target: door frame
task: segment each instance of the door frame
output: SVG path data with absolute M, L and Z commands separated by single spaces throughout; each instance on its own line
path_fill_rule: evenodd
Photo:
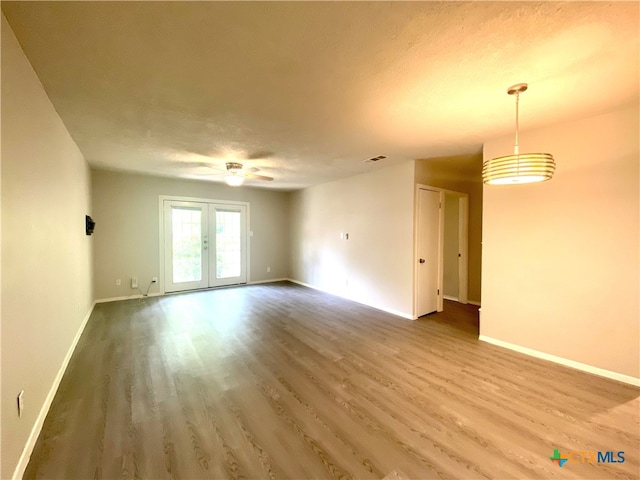
M 439 228 L 438 287 L 439 291 L 437 312 L 443 311 L 444 281 L 444 230 L 445 196 L 446 192 L 459 197 L 459 236 L 458 240 L 460 257 L 458 265 L 459 285 L 459 303 L 468 303 L 468 246 L 469 194 L 423 184 L 416 184 L 414 192 L 414 252 L 413 275 L 413 318 L 417 320 L 418 286 L 418 262 L 419 258 L 418 251 L 419 240 L 418 236 L 419 230 L 419 193 L 421 189 L 440 192 Z
M 468 304 L 468 267 L 469 263 L 468 252 L 469 226 L 469 195 L 464 193 L 456 192 L 459 201 L 458 230 L 459 235 L 458 242 L 459 251 L 458 272 L 458 299 L 459 303 Z
M 159 249 L 158 253 L 159 257 L 158 288 L 161 295 L 166 294 L 165 287 L 165 257 L 164 252 L 165 248 L 164 227 L 164 201 L 192 202 L 197 203 L 237 205 L 246 206 L 246 217 L 247 229 L 246 248 L 247 252 L 246 256 L 247 284 L 250 284 L 250 245 L 253 234 L 250 221 L 250 206 L 249 202 L 236 201 L 196 197 L 192 197 L 169 195 L 159 195 L 158 199 L 159 225 Z M 209 288 L 225 288 L 223 287 L 206 287 Z

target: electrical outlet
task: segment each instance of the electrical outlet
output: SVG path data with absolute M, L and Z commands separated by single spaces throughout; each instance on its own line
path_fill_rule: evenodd
M 152 277 L 152 284 L 156 284 L 158 282 L 158 278 L 156 277 Z
M 136 277 L 132 277 L 131 280 L 131 288 L 137 288 L 138 286 L 138 279 Z
M 267 273 L 270 273 L 271 271 L 271 267 L 267 267 Z
M 22 417 L 22 413 L 24 409 L 24 390 L 21 390 L 17 397 L 17 405 L 18 415 L 20 419 Z
M 121 279 L 116 279 L 115 284 L 116 286 L 120 286 L 121 284 Z

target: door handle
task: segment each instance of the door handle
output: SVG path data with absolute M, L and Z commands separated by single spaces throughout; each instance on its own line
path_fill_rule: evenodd
M 421 258 L 420 257 L 419 262 L 420 264 L 424 264 L 425 263 L 425 259 Z

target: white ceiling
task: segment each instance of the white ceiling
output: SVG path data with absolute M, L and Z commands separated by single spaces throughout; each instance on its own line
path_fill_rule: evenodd
M 521 97 L 521 129 L 596 114 L 639 100 L 639 2 L 140 2 L 2 2 L 2 9 L 62 119 L 90 164 L 95 167 L 221 181 L 223 177 L 195 175 L 208 169 L 193 167 L 195 161 L 220 165 L 234 159 L 275 178 L 270 184 L 251 181 L 247 184 L 287 190 L 308 186 L 410 159 L 479 153 L 485 140 L 513 131 L 514 101 L 505 91 L 513 83 L 528 82 L 531 88 Z M 373 166 L 361 161 L 382 154 L 389 158 Z

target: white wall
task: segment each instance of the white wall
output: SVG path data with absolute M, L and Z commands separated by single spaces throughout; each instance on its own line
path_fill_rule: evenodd
M 85 235 L 85 214 L 91 214 L 89 169 L 82 155 L 62 123 L 3 16 L 2 25 L 1 153 L 2 157 L 1 201 L 2 219 L 2 354 L 1 370 L 2 404 L 2 465 L 0 474 L 3 479 L 11 477 L 39 413 L 78 331 L 92 305 L 91 238 Z M 22 419 L 17 416 L 16 397 L 20 390 L 24 390 L 25 409 Z
M 484 187 L 482 304 L 481 335 L 636 378 L 640 376 L 639 247 L 639 174 L 639 107 L 635 105 L 608 114 L 522 132 L 520 138 L 521 152 L 551 152 L 557 161 L 557 169 L 553 180 L 539 184 Z M 486 143 L 484 147 L 485 160 L 512 152 L 512 135 Z
M 406 163 L 294 192 L 291 198 L 291 279 L 381 309 L 413 317 L 413 295 L 414 169 L 413 162 Z M 349 240 L 340 238 L 340 232 L 349 234 Z
M 145 175 L 93 170 L 92 179 L 94 218 L 96 222 L 94 253 L 95 299 L 107 299 L 139 294 L 138 290 L 130 289 L 130 278 L 134 276 L 139 279 L 139 287 L 146 290 L 152 277 L 160 277 L 159 264 L 159 196 L 166 195 L 223 200 L 250 202 L 250 228 L 254 235 L 250 239 L 250 262 L 249 281 L 265 281 L 271 279 L 287 278 L 289 273 L 289 193 L 248 187 L 234 188 L 211 182 L 188 180 L 181 180 Z M 120 286 L 114 285 L 117 278 L 123 280 Z M 157 292 L 159 287 L 153 286 L 149 293 Z M 271 272 L 267 274 L 267 267 L 271 267 Z

